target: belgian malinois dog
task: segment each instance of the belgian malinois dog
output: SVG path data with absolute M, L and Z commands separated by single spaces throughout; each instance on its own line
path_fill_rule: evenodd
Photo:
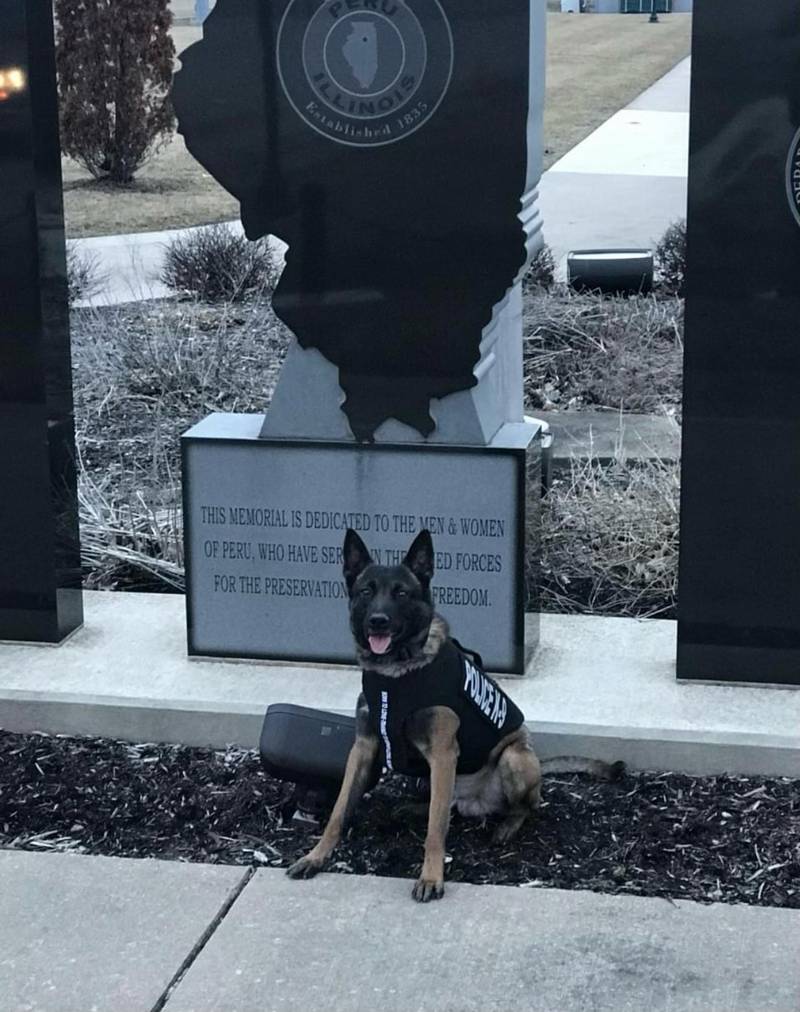
M 450 637 L 447 623 L 434 612 L 430 589 L 434 568 L 434 549 L 429 531 L 419 532 L 400 566 L 377 565 L 358 534 L 348 529 L 344 544 L 344 574 L 350 597 L 350 623 L 362 672 L 362 691 L 357 702 L 356 733 L 338 798 L 318 844 L 286 871 L 293 878 L 310 878 L 322 869 L 370 781 L 377 762 L 398 773 L 430 777 L 430 798 L 423 867 L 411 895 L 420 903 L 439 898 L 444 894 L 445 841 L 453 803 L 462 815 L 479 817 L 502 815 L 494 840 L 508 841 L 540 804 L 542 764 L 551 771 L 590 772 L 607 780 L 616 777 L 623 765 L 568 758 L 539 763 L 526 731 L 523 714 L 497 684 L 483 672 L 479 656 L 468 651 Z

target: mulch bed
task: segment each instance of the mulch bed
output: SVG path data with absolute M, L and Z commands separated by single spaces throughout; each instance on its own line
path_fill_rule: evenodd
M 447 877 L 450 881 L 585 889 L 602 892 L 800 908 L 800 781 L 770 778 L 696 777 L 674 774 L 628 773 L 618 783 L 604 784 L 574 775 L 547 778 L 539 818 L 528 823 L 513 842 L 499 847 L 491 844 L 492 827 L 454 816 L 448 842 Z M 309 849 L 318 830 L 293 824 L 292 786 L 266 777 L 255 753 L 232 749 L 225 751 L 0 732 L 0 847 L 34 850 L 283 867 Z M 415 878 L 420 868 L 426 820 L 396 811 L 413 785 L 394 779 L 382 781 L 363 803 L 350 834 L 337 851 L 331 871 Z

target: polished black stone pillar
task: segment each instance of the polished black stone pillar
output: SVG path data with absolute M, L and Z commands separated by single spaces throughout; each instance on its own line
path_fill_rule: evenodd
M 800 1 L 697 0 L 694 10 L 689 198 L 678 655 L 678 677 L 683 679 L 800 685 L 800 152 Z
M 0 639 L 59 642 L 82 623 L 70 353 L 52 13 L 48 0 L 0 0 L 0 489 Z

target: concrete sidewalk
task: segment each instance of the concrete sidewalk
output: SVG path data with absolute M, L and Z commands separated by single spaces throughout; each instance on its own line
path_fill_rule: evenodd
M 562 272 L 564 258 L 569 250 L 623 247 L 653 248 L 671 222 L 686 217 L 688 161 L 690 62 L 688 57 L 564 156 L 541 179 L 539 205 L 543 214 L 545 240 L 551 247 Z
M 0 1003 L 5 1012 L 302 1012 L 312 1008 L 343 1012 L 505 1012 L 512 1008 L 543 1012 L 793 1012 L 800 1008 L 800 911 L 648 899 L 549 889 L 450 884 L 442 901 L 420 906 L 410 899 L 411 881 L 327 874 L 309 882 L 293 882 L 277 869 L 251 869 L 155 861 L 0 851 L 0 893 L 4 900 L 0 929 Z
M 653 247 L 671 222 L 686 216 L 690 64 L 688 57 L 564 156 L 540 179 L 539 204 L 544 220 L 544 237 L 556 256 L 562 276 L 566 252 L 580 248 Z M 168 290 L 158 281 L 166 242 L 191 230 L 183 229 L 70 240 L 70 244 L 96 259 L 106 278 L 103 287 L 89 302 L 94 305 L 106 305 L 165 296 Z M 274 238 L 277 255 L 282 256 L 286 245 Z
M 546 422 L 553 437 L 553 460 L 561 465 L 568 464 L 572 458 L 581 459 L 592 458 L 602 463 L 608 463 L 618 459 L 633 461 L 653 460 L 674 461 L 681 459 L 681 427 L 673 416 L 627 413 L 611 410 L 591 409 L 579 411 L 553 411 L 539 412 L 537 418 Z

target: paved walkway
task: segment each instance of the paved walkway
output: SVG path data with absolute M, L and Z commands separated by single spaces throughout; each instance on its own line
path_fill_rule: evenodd
M 605 463 L 621 458 L 628 460 L 650 460 L 657 459 L 674 461 L 680 459 L 681 431 L 679 423 L 672 416 L 629 413 L 598 409 L 582 411 L 555 411 L 539 412 L 537 417 L 547 422 L 553 437 L 553 460 L 562 463 L 569 462 L 573 457 L 582 458 L 591 457 Z
M 579 248 L 653 247 L 671 222 L 686 216 L 690 62 L 687 58 L 627 107 L 610 118 L 543 175 L 540 186 L 540 205 L 543 213 L 545 238 L 562 266 L 567 252 Z M 70 241 L 96 258 L 108 278 L 92 304 L 105 305 L 164 296 L 168 292 L 158 281 L 165 243 L 187 229 L 92 238 Z M 286 246 L 276 240 L 280 254 Z
M 690 62 L 688 57 L 627 107 L 613 116 L 563 157 L 541 178 L 540 195 L 545 238 L 560 263 L 570 250 L 654 246 L 670 223 L 686 216 L 688 158 Z
M 0 930 L 0 1003 L 5 1012 L 306 1012 L 309 1008 L 337 1012 L 505 1012 L 513 1008 L 534 1012 L 794 1012 L 800 1007 L 800 911 L 666 901 L 551 889 L 449 885 L 443 900 L 424 906 L 410 900 L 410 881 L 328 874 L 309 882 L 292 882 L 282 871 L 70 855 L 0 851 L 0 894 L 4 898 Z

